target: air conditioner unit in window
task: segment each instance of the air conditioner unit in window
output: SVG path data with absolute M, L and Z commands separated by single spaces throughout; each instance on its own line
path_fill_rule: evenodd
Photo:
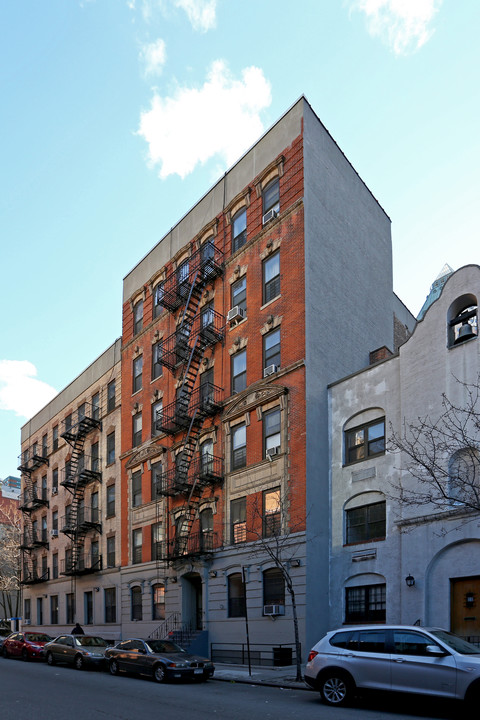
M 280 447 L 273 447 L 266 450 L 266 457 L 270 459 L 280 453 Z
M 58 487 L 53 487 L 52 490 L 52 495 L 57 495 L 58 493 Z
M 285 615 L 285 609 L 284 605 L 272 604 L 268 605 L 264 605 L 264 615 L 271 616 Z
M 245 311 L 239 306 L 235 306 L 229 310 L 227 314 L 227 321 L 230 322 L 234 320 L 240 320 L 244 318 L 245 316 Z
M 51 537 L 58 537 L 58 529 L 53 529 L 50 531 Z
M 277 217 L 278 213 L 278 211 L 272 208 L 272 209 L 268 210 L 263 216 L 262 223 L 264 225 L 273 219 Z
M 278 367 L 276 365 L 272 364 L 264 368 L 264 372 L 263 374 L 264 378 L 270 376 L 270 375 L 275 373 L 278 371 Z
M 31 619 L 24 619 L 23 621 L 23 625 L 30 625 L 31 623 Z

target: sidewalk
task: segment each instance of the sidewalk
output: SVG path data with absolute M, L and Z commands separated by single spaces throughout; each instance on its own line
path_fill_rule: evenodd
M 295 681 L 296 673 L 296 666 L 278 667 L 264 667 L 252 666 L 250 677 L 248 667 L 244 665 L 224 664 L 215 663 L 215 673 L 213 679 L 226 682 L 231 682 L 293 689 L 310 690 L 303 681 L 299 682 Z M 305 668 L 302 665 L 302 676 Z

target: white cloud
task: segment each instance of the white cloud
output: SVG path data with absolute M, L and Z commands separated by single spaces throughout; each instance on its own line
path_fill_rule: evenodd
M 234 79 L 223 61 L 214 61 L 204 85 L 199 88 L 179 87 L 172 97 L 162 97 L 155 93 L 151 103 L 151 109 L 142 113 L 138 133 L 148 144 L 148 159 L 152 166 L 159 166 L 159 176 L 163 178 L 176 173 L 183 178 L 194 170 L 197 163 L 203 163 L 215 156 L 219 156 L 228 167 L 264 132 L 259 112 L 271 104 L 271 88 L 261 69 L 254 67 L 244 69 L 240 80 Z
M 351 0 L 351 8 L 363 11 L 367 17 L 367 27 L 370 34 L 375 37 L 379 37 L 398 55 L 404 55 L 419 49 L 429 40 L 433 33 L 431 26 L 432 21 L 441 6 L 442 0 Z
M 18 416 L 30 418 L 56 395 L 57 391 L 46 383 L 36 378 L 37 372 L 36 368 L 30 361 L 22 361 L 0 360 L 0 410 L 14 411 Z
M 216 10 L 217 0 L 174 0 L 174 4 L 185 11 L 193 28 L 198 31 L 205 32 L 215 27 L 216 23 Z
M 140 55 L 141 59 L 144 64 L 145 71 L 145 75 L 157 75 L 161 74 L 164 65 L 166 61 L 166 49 L 165 42 L 161 39 L 159 39 L 154 42 L 144 45 L 141 50 Z

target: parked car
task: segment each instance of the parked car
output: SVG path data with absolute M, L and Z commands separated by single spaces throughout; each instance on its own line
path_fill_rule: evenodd
M 136 639 L 125 639 L 106 651 L 105 657 L 112 675 L 116 675 L 121 671 L 130 672 L 152 676 L 156 681 L 161 683 L 168 679 L 191 679 L 205 681 L 212 677 L 214 673 L 214 666 L 212 662 L 205 658 L 190 654 L 170 640 Z
M 2 648 L 2 654 L 4 658 L 13 657 L 20 657 L 24 660 L 36 659 L 43 658 L 45 644 L 53 639 L 48 634 L 31 631 L 27 632 L 15 632 L 11 634 L 4 640 Z
M 443 629 L 412 626 L 393 626 L 384 625 L 348 627 L 329 632 L 314 646 L 309 655 L 305 673 L 305 681 L 311 687 L 319 691 L 324 702 L 329 705 L 339 706 L 348 703 L 358 690 L 375 690 L 407 692 L 476 702 L 480 702 L 480 649 L 457 636 Z
M 65 634 L 57 637 L 45 646 L 45 657 L 49 665 L 54 665 L 57 663 L 74 665 L 76 669 L 80 670 L 89 665 L 103 665 L 105 652 L 109 645 L 107 641 L 100 637 L 88 635 L 79 635 Z
M 3 644 L 3 643 L 6 638 L 7 637 L 11 635 L 12 633 L 11 629 L 8 629 L 4 627 L 0 628 L 0 651 L 1 651 Z

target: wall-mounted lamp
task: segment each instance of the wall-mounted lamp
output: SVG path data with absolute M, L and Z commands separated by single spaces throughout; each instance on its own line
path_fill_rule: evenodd
M 170 582 L 173 583 L 177 583 L 177 576 L 172 576 L 174 577 L 169 578 Z
M 96 586 L 98 587 L 94 587 L 94 590 L 95 592 L 99 592 L 100 591 L 100 587 Z
M 300 559 L 296 558 L 293 558 L 290 562 L 290 566 L 293 567 L 298 567 L 302 564 L 301 563 Z
M 413 587 L 415 584 L 415 579 L 410 573 L 405 579 L 405 581 L 408 587 Z
M 215 570 L 210 570 L 209 572 L 209 576 L 210 578 L 214 578 L 217 577 L 217 571 Z

